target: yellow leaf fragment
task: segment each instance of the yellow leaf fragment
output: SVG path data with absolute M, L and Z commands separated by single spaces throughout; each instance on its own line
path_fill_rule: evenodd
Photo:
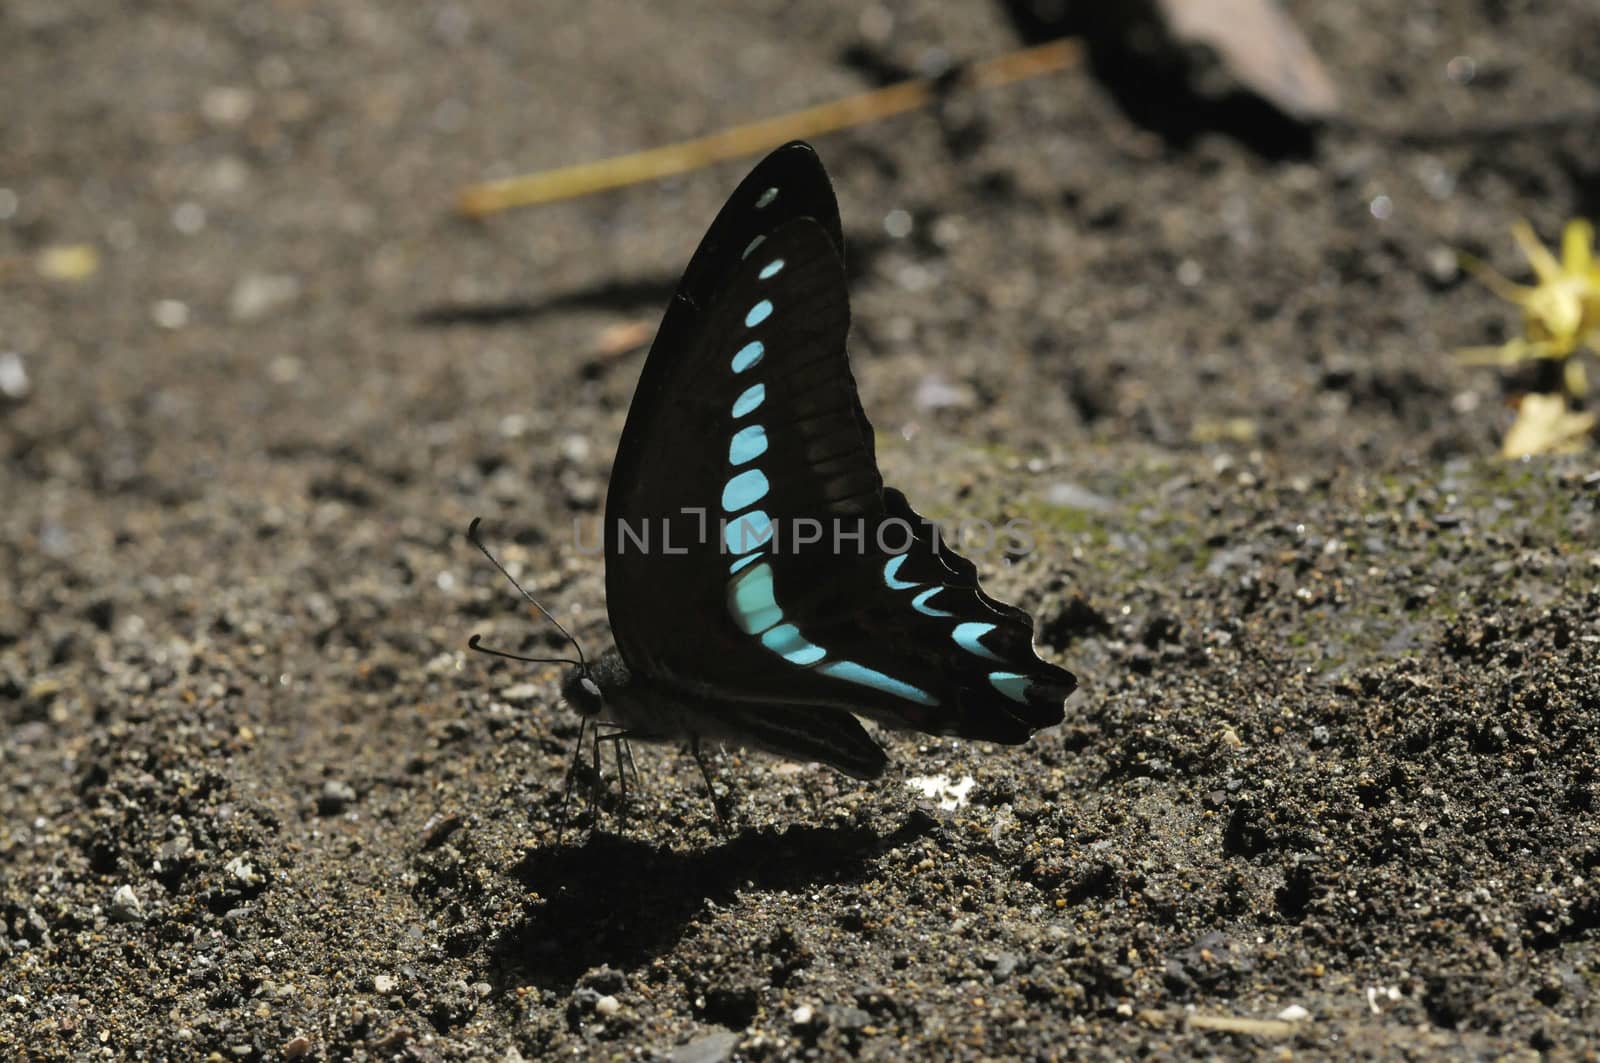
M 1583 345 L 1600 354 L 1600 266 L 1594 257 L 1595 228 L 1585 219 L 1573 219 L 1564 227 L 1559 261 L 1539 240 L 1526 220 L 1513 224 L 1511 233 L 1534 271 L 1537 283 L 1531 286 L 1513 283 L 1479 259 L 1462 253 L 1460 263 L 1495 294 L 1521 307 L 1525 334 L 1496 348 L 1468 348 L 1457 353 L 1474 363 L 1508 366 L 1538 359 L 1565 361 Z M 1586 376 L 1569 361 L 1563 375 L 1569 395 L 1582 396 L 1586 388 Z
M 91 244 L 72 244 L 47 247 L 39 253 L 36 260 L 37 271 L 45 279 L 62 282 L 75 282 L 84 280 L 94 275 L 99 270 L 100 260 L 98 250 Z
M 1517 416 L 1503 443 L 1502 455 L 1509 459 L 1549 453 L 1573 452 L 1583 448 L 1586 437 L 1594 430 L 1597 420 L 1595 413 L 1569 410 L 1564 395 L 1530 394 L 1523 397 L 1518 408 Z

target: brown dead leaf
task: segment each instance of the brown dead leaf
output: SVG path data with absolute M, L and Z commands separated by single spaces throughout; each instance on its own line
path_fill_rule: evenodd
M 1338 111 L 1338 93 L 1330 74 L 1312 50 L 1305 37 L 1274 0 L 1158 0 L 1172 35 L 1181 42 L 1202 44 L 1214 50 L 1225 67 L 1239 82 L 1289 115 L 1302 120 L 1325 119 Z

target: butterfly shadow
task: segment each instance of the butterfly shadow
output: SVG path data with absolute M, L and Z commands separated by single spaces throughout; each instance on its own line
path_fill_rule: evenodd
M 414 313 L 413 320 L 419 326 L 434 328 L 461 326 L 492 326 L 518 323 L 572 310 L 602 310 L 628 315 L 659 311 L 674 292 L 674 279 L 663 274 L 628 280 L 616 280 L 543 297 L 479 302 L 446 302 L 423 308 Z
M 677 276 L 659 273 L 609 281 L 537 297 L 475 302 L 443 302 L 417 309 L 411 316 L 412 323 L 422 328 L 489 327 L 522 324 L 549 316 L 576 311 L 604 311 L 628 317 L 658 314 L 676 292 Z M 847 277 L 854 283 L 871 274 L 876 258 L 889 247 L 889 240 L 869 231 L 848 239 Z
M 831 828 L 807 826 L 747 830 L 723 844 L 705 850 L 662 850 L 640 839 L 596 833 L 584 844 L 530 850 L 510 871 L 536 897 L 527 903 L 520 919 L 498 935 L 491 949 L 493 979 L 504 988 L 533 984 L 547 990 L 568 991 L 585 970 L 605 964 L 624 971 L 668 952 L 688 924 L 710 906 L 729 901 L 739 890 L 801 891 L 823 883 L 856 882 L 867 876 L 874 857 L 936 829 L 935 819 L 916 808 L 902 825 L 886 834 L 864 827 Z

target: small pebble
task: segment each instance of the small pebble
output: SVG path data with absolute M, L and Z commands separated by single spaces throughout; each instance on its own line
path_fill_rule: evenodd
M 502 699 L 512 704 L 527 704 L 536 701 L 539 696 L 540 691 L 539 687 L 531 683 L 518 683 L 504 689 L 499 693 Z
M 253 886 L 261 883 L 263 878 L 244 857 L 240 856 L 229 861 L 225 866 L 225 871 L 232 875 L 237 882 L 245 886 Z
M 343 781 L 330 779 L 324 782 L 317 803 L 318 813 L 325 816 L 338 814 L 357 799 L 357 794 L 351 786 Z
M 120 922 L 131 922 L 141 920 L 144 915 L 141 902 L 131 886 L 124 884 L 116 889 L 112 897 L 111 908 L 112 918 Z
M 293 1038 L 284 1044 L 282 1051 L 284 1058 L 289 1059 L 301 1058 L 309 1054 L 312 1046 L 309 1038 L 302 1035 Z
M 924 377 L 919 381 L 914 394 L 914 403 L 919 410 L 930 411 L 952 408 L 965 409 L 975 405 L 976 398 L 971 388 L 963 383 L 952 383 L 941 374 L 933 373 Z
M 668 1057 L 672 1063 L 720 1063 L 731 1058 L 740 1038 L 739 1034 L 727 1031 L 721 1031 L 697 1039 L 675 1049 Z
M 1003 982 L 1014 974 L 1020 963 L 1020 958 L 1016 953 L 1008 952 L 1003 952 L 994 956 L 991 973 L 995 982 Z
M 238 127 L 250 117 L 256 106 L 256 94 L 249 88 L 233 86 L 216 86 L 206 91 L 201 98 L 201 112 L 207 120 L 218 126 L 228 128 Z
M 0 394 L 11 401 L 20 401 L 26 398 L 31 390 L 31 385 L 25 364 L 18 352 L 0 352 Z
M 797 1026 L 808 1026 L 814 1021 L 815 1015 L 815 1009 L 809 1005 L 801 1005 L 794 1010 L 791 1016 L 792 1023 Z
M 190 309 L 184 302 L 174 299 L 163 299 L 153 302 L 150 310 L 152 321 L 162 328 L 173 330 L 182 328 L 188 324 L 190 319 Z
M 246 322 L 260 320 L 293 303 L 299 296 L 301 289 L 300 281 L 292 275 L 283 275 L 252 273 L 241 277 L 233 289 L 229 301 L 230 316 L 236 321 Z
M 424 826 L 422 833 L 422 848 L 427 849 L 436 848 L 451 836 L 464 823 L 464 818 L 458 814 L 448 814 L 431 817 Z
M 871 1023 L 871 1017 L 867 1012 L 860 1008 L 848 1005 L 836 1005 L 828 1008 L 828 1016 L 833 1027 L 846 1032 L 859 1031 Z
M 603 1017 L 611 1017 L 619 1013 L 622 1007 L 618 999 L 614 995 L 606 994 L 599 997 L 594 1004 L 594 1011 Z
M 373 1043 L 373 1047 L 385 1052 L 396 1050 L 406 1044 L 411 1035 L 409 1030 L 403 1026 L 397 1026 Z
M 1115 503 L 1107 498 L 1079 485 L 1068 482 L 1059 482 L 1049 486 L 1046 495 L 1047 500 L 1050 505 L 1086 512 L 1109 512 L 1115 508 Z
M 1277 1018 L 1284 1021 L 1295 1022 L 1302 1021 L 1310 1018 L 1310 1012 L 1301 1005 L 1295 1004 L 1287 1007 L 1278 1013 Z
M 603 965 L 585 975 L 581 982 L 583 986 L 600 993 L 613 994 L 620 992 L 626 988 L 626 977 L 622 972 L 607 965 Z
M 1448 246 L 1438 245 L 1427 251 L 1426 263 L 1429 274 L 1437 283 L 1444 284 L 1455 280 L 1460 271 L 1458 254 Z
M 586 435 L 578 434 L 572 434 L 563 438 L 561 445 L 561 454 L 563 459 L 571 464 L 584 465 L 588 463 L 592 450 L 592 443 Z

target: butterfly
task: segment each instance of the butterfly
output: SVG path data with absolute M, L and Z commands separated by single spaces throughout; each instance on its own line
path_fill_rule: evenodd
M 563 698 L 585 721 L 621 728 L 607 738 L 689 742 L 704 772 L 701 743 L 721 743 L 824 764 L 857 779 L 882 774 L 888 758 L 857 717 L 894 728 L 1015 745 L 1063 719 L 1063 702 L 1077 686 L 1073 674 L 1036 656 L 1030 615 L 983 592 L 973 563 L 954 551 L 898 490 L 884 486 L 846 351 L 849 316 L 839 210 L 828 178 L 812 147 L 795 141 L 766 156 L 734 191 L 690 259 L 644 364 L 611 471 L 603 525 L 607 605 L 615 646 L 593 661 L 581 652 L 562 685 Z

